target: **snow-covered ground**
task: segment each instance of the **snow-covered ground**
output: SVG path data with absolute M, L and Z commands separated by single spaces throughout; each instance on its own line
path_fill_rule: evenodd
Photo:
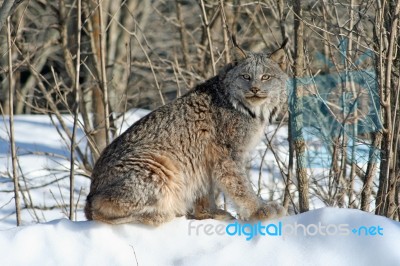
M 22 226 L 17 228 L 15 222 L 13 194 L 13 184 L 10 178 L 11 166 L 7 128 L 7 119 L 1 120 L 0 133 L 0 265 L 202 265 L 400 265 L 400 223 L 375 215 L 351 209 L 322 208 L 305 213 L 259 224 L 225 223 L 211 220 L 193 221 L 180 218 L 156 228 L 139 225 L 123 225 L 115 226 L 85 221 L 82 210 L 90 182 L 83 172 L 77 175 L 74 189 L 77 209 L 75 222 L 67 220 L 69 196 L 69 186 L 68 173 L 69 169 L 68 146 L 61 138 L 48 116 L 36 116 L 16 116 L 15 121 L 16 144 L 18 149 L 18 159 L 20 171 L 20 185 L 24 192 L 21 201 L 25 207 L 22 212 Z M 251 170 L 255 185 L 260 174 L 263 185 L 276 184 L 274 188 L 261 190 L 261 195 L 269 199 L 273 190 L 278 192 L 271 197 L 280 198 L 281 182 L 278 177 L 280 172 L 273 165 L 275 158 L 269 153 L 265 158 L 262 172 L 255 167 Z M 147 112 L 140 110 L 127 114 L 122 130 Z M 86 141 L 82 131 L 78 131 L 77 140 L 82 150 L 86 153 Z M 73 125 L 70 117 L 64 116 L 68 126 Z M 277 143 L 284 140 L 284 135 L 276 139 Z M 322 204 L 313 204 L 314 209 Z M 260 164 L 255 158 L 254 165 Z
M 26 226 L 0 232 L 0 251 L 1 265 L 164 265 L 353 265 L 400 265 L 399 241 L 400 237 L 400 224 L 383 217 L 376 216 L 356 210 L 325 208 L 298 215 L 263 223 L 264 226 L 270 225 L 268 231 L 271 235 L 258 235 L 249 240 L 245 240 L 250 236 L 234 234 L 239 228 L 213 220 L 193 221 L 180 218 L 156 228 L 140 225 L 122 225 L 114 226 L 88 221 L 74 222 L 64 219 L 41 224 Z M 251 228 L 247 227 L 243 230 L 249 234 Z M 267 232 L 265 228 L 261 232 Z

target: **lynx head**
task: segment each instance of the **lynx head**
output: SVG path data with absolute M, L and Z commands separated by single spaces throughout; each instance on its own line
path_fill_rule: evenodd
M 273 108 L 284 103 L 287 99 L 286 82 L 288 77 L 283 70 L 286 66 L 286 59 L 284 50 L 282 48 L 269 55 L 262 53 L 245 53 L 241 50 L 241 58 L 230 64 L 223 70 L 221 74 L 223 86 L 229 100 L 237 110 L 255 117 L 268 118 L 270 113 Z

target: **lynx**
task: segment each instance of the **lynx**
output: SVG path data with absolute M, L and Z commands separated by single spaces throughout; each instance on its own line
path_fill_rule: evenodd
M 286 101 L 287 97 L 286 82 L 287 76 L 282 69 L 286 59 L 283 47 L 270 55 L 262 53 L 243 53 L 242 57 L 224 67 L 218 75 L 197 86 L 182 97 L 153 111 L 135 123 L 105 148 L 95 165 L 91 179 L 91 185 L 85 209 L 86 217 L 90 220 L 96 220 L 112 224 L 129 223 L 140 223 L 152 225 L 158 225 L 169 221 L 175 217 L 187 215 L 193 212 L 194 218 L 201 219 L 211 218 L 222 219 L 232 218 L 231 214 L 216 208 L 213 192 L 215 188 L 221 190 L 234 204 L 241 220 L 262 220 L 279 217 L 285 214 L 284 208 L 274 202 L 267 203 L 256 195 L 246 174 L 244 165 L 249 151 L 255 147 L 261 139 L 265 128 L 269 121 Z

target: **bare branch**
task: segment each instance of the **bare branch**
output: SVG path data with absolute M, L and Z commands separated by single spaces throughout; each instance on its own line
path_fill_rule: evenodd
M 7 29 L 8 51 L 8 56 L 9 78 L 9 111 L 10 119 L 9 117 L 10 135 L 11 150 L 12 162 L 12 166 L 14 186 L 14 194 L 16 213 L 16 222 L 17 226 L 21 225 L 21 215 L 19 191 L 19 182 L 17 166 L 17 159 L 15 141 L 14 136 L 13 103 L 14 89 L 13 78 L 12 55 L 11 31 L 10 17 L 8 15 L 7 20 Z
M 4 0 L 2 5 L 0 9 L 0 30 L 1 30 L 6 22 L 7 18 L 11 15 L 18 5 L 24 1 L 25 0 Z

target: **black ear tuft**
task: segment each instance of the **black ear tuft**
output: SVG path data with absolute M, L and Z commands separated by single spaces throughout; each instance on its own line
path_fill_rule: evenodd
M 232 34 L 232 40 L 234 47 L 234 57 L 236 61 L 241 60 L 247 58 L 247 54 L 246 53 L 237 43 L 237 41 L 235 35 Z
M 287 63 L 287 59 L 285 51 L 285 47 L 287 46 L 288 42 L 288 38 L 285 38 L 285 39 L 280 48 L 275 51 L 271 54 L 270 54 L 269 58 L 277 63 L 283 71 L 286 71 Z

